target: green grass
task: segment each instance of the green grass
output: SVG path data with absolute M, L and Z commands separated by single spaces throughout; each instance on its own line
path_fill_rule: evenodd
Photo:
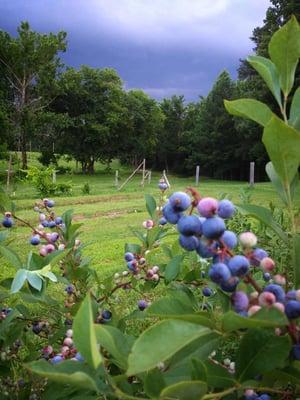
M 122 191 L 117 191 L 114 185 L 114 179 L 115 169 L 119 169 L 122 183 L 132 171 L 128 168 L 122 168 L 118 163 L 114 161 L 111 172 L 105 172 L 105 166 L 96 164 L 96 174 L 92 176 L 86 176 L 74 173 L 57 177 L 58 182 L 72 181 L 73 189 L 72 196 L 54 198 L 56 205 L 55 210 L 58 215 L 69 209 L 74 209 L 74 220 L 83 223 L 81 230 L 81 240 L 89 244 L 83 252 L 92 258 L 92 266 L 105 275 L 113 271 L 124 268 L 123 257 L 124 246 L 126 242 L 137 241 L 130 232 L 129 227 L 139 228 L 146 217 L 144 196 L 146 192 L 158 197 L 157 183 L 161 173 L 153 173 L 151 184 L 146 183 L 143 189 L 140 184 L 141 175 L 136 176 Z M 238 182 L 231 182 L 211 180 L 202 178 L 198 189 L 202 195 L 218 197 L 229 196 L 233 201 L 238 203 L 242 194 L 248 187 L 248 183 Z M 18 183 L 14 185 L 13 198 L 18 208 L 18 215 L 35 224 L 37 216 L 32 209 L 34 204 L 39 198 L 37 192 L 29 183 Z M 267 205 L 271 201 L 278 205 L 280 203 L 270 183 L 257 183 L 251 191 L 251 196 L 255 204 Z M 11 231 L 11 235 L 14 239 L 11 245 L 25 257 L 27 252 L 33 247 L 28 244 L 30 233 L 29 228 L 20 227 Z M 194 186 L 194 177 L 187 178 L 170 175 L 171 191 L 184 190 L 187 186 Z M 91 195 L 82 195 L 81 189 L 86 182 L 91 189 Z M 32 164 L 38 165 L 37 154 L 30 154 Z M 7 268 L 1 268 L 1 276 L 9 274 Z M 75 169 L 75 164 L 71 162 L 71 167 Z

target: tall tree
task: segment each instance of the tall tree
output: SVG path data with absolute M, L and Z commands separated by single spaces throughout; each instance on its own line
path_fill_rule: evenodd
M 81 162 L 83 173 L 94 173 L 94 164 L 96 160 L 104 161 L 109 163 L 113 157 L 117 156 L 120 146 L 120 136 L 122 132 L 123 118 L 126 109 L 125 104 L 125 94 L 123 90 L 121 80 L 115 71 L 109 68 L 101 69 L 94 69 L 83 65 L 79 70 L 70 68 L 64 73 L 59 81 L 61 93 L 53 103 L 53 111 L 60 113 L 66 117 L 67 125 L 59 134 L 56 141 L 60 152 L 72 155 L 77 161 Z
M 34 116 L 44 108 L 53 98 L 55 86 L 55 80 L 58 70 L 62 66 L 59 58 L 58 53 L 66 50 L 66 32 L 60 32 L 56 35 L 52 33 L 48 34 L 42 34 L 32 31 L 27 22 L 22 22 L 18 30 L 18 35 L 16 38 L 11 36 L 6 32 L 0 30 L 0 73 L 3 74 L 9 83 L 11 94 L 11 105 L 14 110 L 14 114 L 21 146 L 23 168 L 27 169 L 27 154 L 26 152 L 28 140 L 34 127 Z

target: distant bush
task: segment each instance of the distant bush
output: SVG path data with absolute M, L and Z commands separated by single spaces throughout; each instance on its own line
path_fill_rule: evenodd
M 36 167 L 32 167 L 26 171 L 27 175 L 26 177 L 33 185 L 39 193 L 41 197 L 52 195 L 70 195 L 72 191 L 72 185 L 70 182 L 66 183 L 55 183 L 52 181 L 52 177 L 54 169 L 50 167 L 42 169 Z
M 85 183 L 82 188 L 81 191 L 83 195 L 91 194 L 90 193 L 91 189 L 89 183 Z

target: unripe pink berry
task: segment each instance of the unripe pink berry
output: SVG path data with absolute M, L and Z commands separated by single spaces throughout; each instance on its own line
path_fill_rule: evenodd
M 5 212 L 4 215 L 6 218 L 11 218 L 12 217 L 12 213 L 10 212 Z
M 48 354 L 49 355 L 53 353 L 53 347 L 51 345 L 47 345 L 49 346 L 44 347 L 42 351 L 44 354 Z
M 159 267 L 158 266 L 154 266 L 153 268 L 152 266 L 152 270 L 155 274 L 159 271 Z
M 146 229 L 151 229 L 153 227 L 154 223 L 152 220 L 147 220 L 143 222 L 143 227 Z
M 258 298 L 260 306 L 269 306 L 273 305 L 276 301 L 276 298 L 274 294 L 266 291 L 261 293 Z
M 147 276 L 148 278 L 152 278 L 154 274 L 153 270 L 152 269 L 148 269 L 150 270 L 147 270 Z
M 211 217 L 217 212 L 218 208 L 218 202 L 216 199 L 208 197 L 204 197 L 206 198 L 201 199 L 198 204 L 197 207 L 198 212 L 204 217 L 206 218 Z
M 40 222 L 42 222 L 46 220 L 46 218 L 45 214 L 41 213 L 40 212 L 39 217 Z
M 61 353 L 64 355 L 68 354 L 70 350 L 68 346 L 63 346 L 61 349 Z
M 273 277 L 274 282 L 280 285 L 285 285 L 286 283 L 286 279 L 283 275 L 277 274 Z
M 264 272 L 270 272 L 274 270 L 275 266 L 275 263 L 272 258 L 266 257 L 261 260 L 260 265 L 262 268 Z
M 280 336 L 282 332 L 283 331 L 279 328 L 275 328 L 275 330 L 274 331 L 276 336 Z
M 155 281 L 159 281 L 159 275 L 158 274 L 154 274 L 152 277 L 153 280 Z
M 255 292 L 251 292 L 250 295 L 250 299 L 253 300 L 257 299 L 259 296 L 259 294 L 256 290 Z
M 146 260 L 146 259 L 142 257 L 143 258 L 140 258 L 138 262 L 139 262 L 140 266 L 141 265 L 145 264 Z
M 58 249 L 59 250 L 64 250 L 65 249 L 65 245 L 63 244 L 59 244 Z
M 251 248 L 257 245 L 257 239 L 256 235 L 251 232 L 245 232 L 241 234 L 240 233 L 239 239 L 242 246 L 246 248 Z
M 44 226 L 40 224 L 38 225 L 38 229 L 43 230 L 44 228 Z
M 72 338 L 73 334 L 73 330 L 72 329 L 68 329 L 66 333 L 66 337 L 71 338 Z
M 46 233 L 46 239 L 49 241 L 51 241 L 51 233 Z
M 47 255 L 47 251 L 46 246 L 42 246 L 40 249 L 39 254 L 44 257 Z
M 65 338 L 63 343 L 65 347 L 66 346 L 71 347 L 73 345 L 73 341 L 72 338 L 68 337 L 66 338 Z
M 276 302 L 272 305 L 280 311 L 283 312 L 285 311 L 285 307 L 284 304 L 283 304 L 279 302 Z
M 251 316 L 253 315 L 261 309 L 261 307 L 257 305 L 253 305 L 255 306 L 251 306 L 248 310 L 248 315 Z
M 75 246 L 79 246 L 81 243 L 82 242 L 78 239 L 76 239 L 75 242 Z
M 253 389 L 246 389 L 244 393 L 245 397 L 254 397 L 255 393 Z
M 47 253 L 53 253 L 51 252 L 55 251 L 55 246 L 52 244 L 48 244 L 45 246 L 46 248 Z

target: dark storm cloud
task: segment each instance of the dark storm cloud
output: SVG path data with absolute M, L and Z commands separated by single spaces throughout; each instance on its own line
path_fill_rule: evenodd
M 63 30 L 68 31 L 68 52 L 62 56 L 67 64 L 77 67 L 83 64 L 99 67 L 112 67 L 117 70 L 124 82 L 126 88 L 142 88 L 157 99 L 174 94 L 184 94 L 187 100 L 195 99 L 200 95 L 205 95 L 211 87 L 215 79 L 222 70 L 226 69 L 235 77 L 239 58 L 245 57 L 251 50 L 252 45 L 249 38 L 254 27 L 261 24 L 269 3 L 267 0 L 151 0 L 78 0 L 0 0 L 0 28 L 13 33 L 21 20 L 28 20 L 33 29 L 45 32 Z

